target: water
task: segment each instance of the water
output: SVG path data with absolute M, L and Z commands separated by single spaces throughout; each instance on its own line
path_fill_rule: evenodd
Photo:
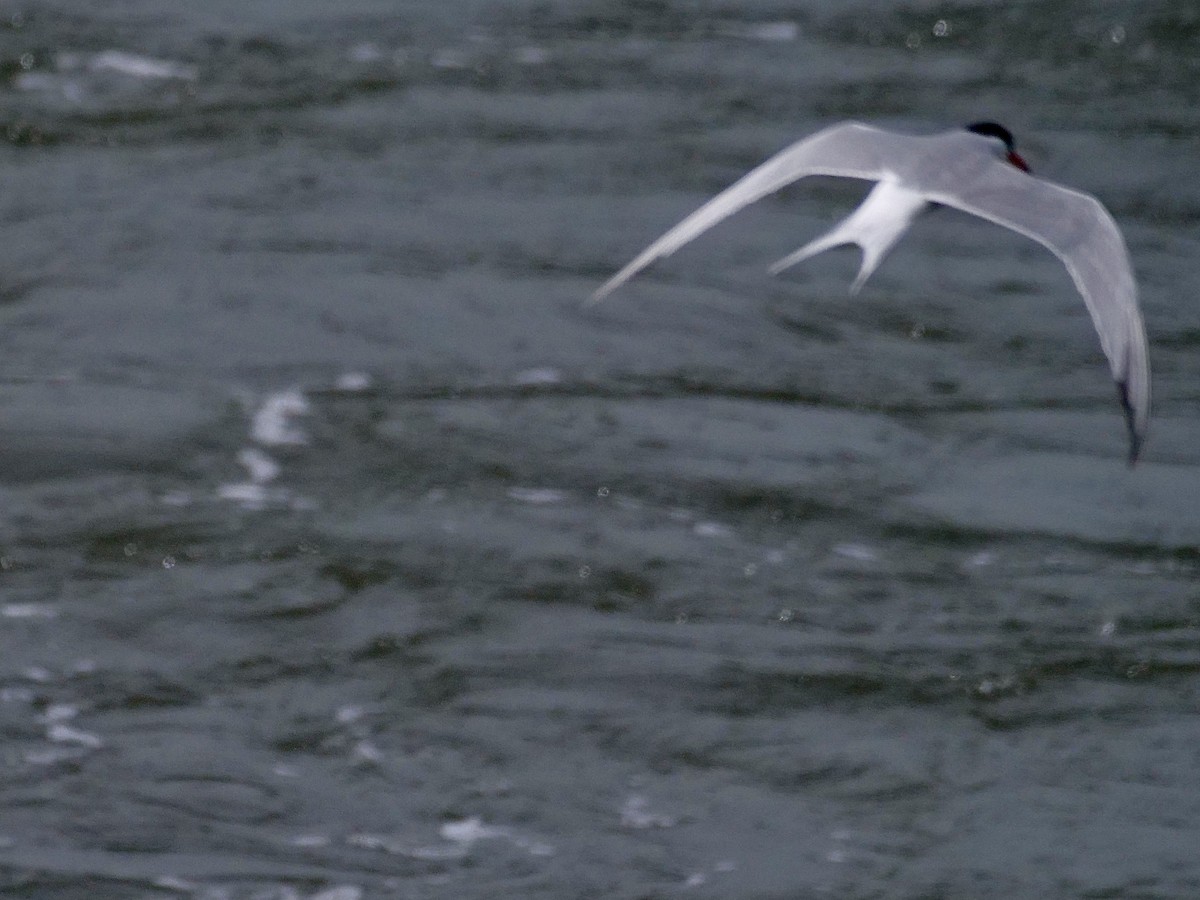
M 1197 13 L 1173 3 L 854 3 L 823 14 L 780 3 L 360 3 L 60 4 L 3 7 L 3 272 L 0 276 L 0 880 L 6 896 L 63 898 L 658 897 L 1196 897 L 1200 506 L 1197 124 Z M 776 280 L 763 269 L 851 208 L 863 187 L 815 180 L 745 212 L 593 308 L 580 301 L 640 248 L 712 193 L 789 141 L 846 116 L 918 130 L 991 117 L 1011 125 L 1036 172 L 1099 194 L 1123 227 L 1135 260 L 1152 346 L 1156 410 L 1143 464 L 1126 469 L 1123 424 L 1094 333 L 1064 271 L 1041 247 L 948 212 L 922 220 L 858 298 L 846 297 L 856 255 L 831 252 Z

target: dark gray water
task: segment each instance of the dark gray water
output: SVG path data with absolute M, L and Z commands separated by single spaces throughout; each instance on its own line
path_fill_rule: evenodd
M 1200 12 L 1179 2 L 852 3 L 825 14 L 778 2 L 158 3 L 0 5 L 3 266 L 0 270 L 0 881 L 5 897 L 241 900 L 543 897 L 1200 897 L 1200 267 Z M 1120 411 L 1089 320 L 1062 267 L 1039 246 L 947 211 L 923 220 L 857 299 L 845 296 L 856 254 L 831 252 L 776 280 L 763 269 L 851 208 L 863 187 L 814 180 L 746 212 L 591 309 L 580 301 L 644 245 L 709 195 L 788 142 L 847 116 L 920 131 L 988 117 L 1010 124 L 1037 173 L 1098 194 L 1126 231 L 1152 342 L 1156 409 L 1143 464 L 1128 470 Z

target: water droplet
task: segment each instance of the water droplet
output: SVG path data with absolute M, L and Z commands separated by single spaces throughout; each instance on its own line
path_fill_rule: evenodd
M 1117 24 L 1112 27 L 1109 32 L 1109 39 L 1113 44 L 1118 45 L 1124 43 L 1126 36 L 1126 31 L 1123 25 Z
M 950 26 L 946 19 L 939 19 L 933 25 L 932 32 L 935 37 L 944 38 L 950 34 Z
M 591 573 L 590 567 L 586 565 L 579 566 L 578 573 L 579 578 L 584 579 L 588 578 Z
M 597 491 L 597 496 L 600 498 L 605 498 L 609 496 L 610 491 L 608 487 L 602 485 Z

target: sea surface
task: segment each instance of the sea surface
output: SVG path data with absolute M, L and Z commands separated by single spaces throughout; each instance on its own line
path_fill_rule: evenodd
M 586 0 L 487 2 L 41 2 L 0 4 L 0 894 L 40 900 L 367 900 L 371 898 L 1196 898 L 1200 892 L 1200 7 L 1176 2 Z M 864 184 L 813 178 L 743 212 L 594 306 L 582 301 L 641 248 L 714 193 L 789 142 L 848 117 L 920 133 L 987 118 L 1008 124 L 1035 173 L 1098 195 L 1121 225 L 1137 268 L 1154 369 L 1154 416 L 1141 463 L 1129 469 L 1123 420 L 1095 332 L 1064 268 L 1039 245 L 947 209 L 923 218 L 857 297 L 847 295 L 858 254 L 839 249 L 774 278 L 765 269 L 854 208 Z

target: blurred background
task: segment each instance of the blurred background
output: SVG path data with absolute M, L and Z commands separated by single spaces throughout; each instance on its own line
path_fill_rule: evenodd
M 0 882 L 7 897 L 241 900 L 546 897 L 1194 897 L 1200 894 L 1200 682 L 1200 308 L 1200 152 L 1200 8 L 1176 2 L 696 2 L 692 0 L 111 3 L 0 1 Z M 948 210 L 921 220 L 857 298 L 847 296 L 858 252 L 835 250 L 774 279 L 764 269 L 853 209 L 867 185 L 813 178 L 755 205 L 591 308 L 581 301 L 652 239 L 771 152 L 847 117 L 919 133 L 988 118 L 1008 124 L 1036 174 L 1098 195 L 1122 226 L 1135 262 L 1151 346 L 1156 410 L 1141 464 L 1129 470 L 1122 416 L 1091 322 L 1062 265 L 1035 243 Z

